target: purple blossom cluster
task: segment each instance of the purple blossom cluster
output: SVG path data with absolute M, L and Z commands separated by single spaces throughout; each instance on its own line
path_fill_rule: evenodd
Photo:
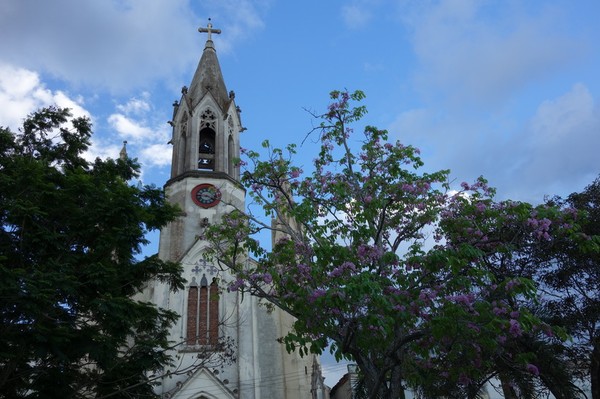
M 328 277 L 332 278 L 336 278 L 341 276 L 345 273 L 347 272 L 351 273 L 356 272 L 356 267 L 354 263 L 349 261 L 345 261 L 347 262 L 344 262 L 340 265 L 336 267 L 330 272 L 328 273 Z
M 500 304 L 497 305 L 495 301 L 491 303 L 493 307 L 492 309 L 493 313 L 497 316 L 501 316 L 507 314 L 508 312 L 507 308 Z
M 477 192 L 482 192 L 486 196 L 493 196 L 495 190 L 488 186 L 487 182 L 484 178 L 480 176 L 472 185 L 466 182 L 461 182 L 460 186 L 464 191 Z
M 310 280 L 312 279 L 311 274 L 311 268 L 307 264 L 301 263 L 296 265 L 296 271 L 297 275 L 301 280 L 305 281 Z
M 462 293 L 462 294 L 446 296 L 446 300 L 453 303 L 458 304 L 464 307 L 470 311 L 474 311 L 473 306 L 476 300 L 475 294 L 471 293 Z
M 325 296 L 327 292 L 327 291 L 323 289 L 318 288 L 313 290 L 312 291 L 308 297 L 308 301 L 309 303 L 313 303 L 318 299 Z
M 476 210 L 481 213 L 482 213 L 487 209 L 487 205 L 485 202 L 481 201 L 480 201 L 475 204 L 475 206 Z
M 230 283 L 228 287 L 227 288 L 228 292 L 236 292 L 243 288 L 245 285 L 245 279 L 238 277 L 237 279 Z
M 533 229 L 533 233 L 537 239 L 549 241 L 551 238 L 550 234 L 549 234 L 552 221 L 547 218 L 537 219 L 534 212 L 531 217 L 527 220 L 527 225 Z
M 536 376 L 540 375 L 539 374 L 539 370 L 538 367 L 532 364 L 527 364 L 526 366 L 526 370 L 530 373 Z
M 425 303 L 426 304 L 431 304 L 433 300 L 437 298 L 438 292 L 434 289 L 429 288 L 425 288 L 420 291 L 419 295 L 419 299 Z
M 380 259 L 384 252 L 382 248 L 377 246 L 372 246 L 365 244 L 360 244 L 357 249 L 357 256 L 360 261 L 366 263 L 371 263 L 376 262 Z
M 505 290 L 508 292 L 512 292 L 515 288 L 520 286 L 521 284 L 521 282 L 517 279 L 512 279 L 508 281 L 507 281 L 505 285 Z
M 297 168 L 290 170 L 290 177 L 293 178 L 298 178 L 301 174 L 303 172 L 302 169 Z
M 327 118 L 335 118 L 338 112 L 344 110 L 348 107 L 348 103 L 350 99 L 350 95 L 346 90 L 341 92 L 335 92 L 332 96 L 333 99 L 338 100 L 329 104 Z
M 523 333 L 521 326 L 518 320 L 514 319 L 510 319 L 509 322 L 509 334 L 514 337 L 518 337 L 522 335 Z

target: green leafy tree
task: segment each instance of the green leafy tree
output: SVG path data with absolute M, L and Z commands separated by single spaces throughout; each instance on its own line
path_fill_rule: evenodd
M 72 118 L 68 110 L 50 107 L 31 114 L 16 135 L 4 127 L 0 131 L 0 397 L 9 398 L 151 397 L 153 374 L 170 361 L 164 351 L 169 345 L 166 332 L 177 316 L 173 313 L 134 299 L 147 281 L 154 278 L 167 281 L 174 290 L 183 287 L 179 265 L 162 262 L 155 256 L 138 260 L 147 232 L 159 228 L 175 217 L 177 211 L 165 202 L 162 191 L 154 187 L 131 185 L 127 181 L 138 176 L 139 165 L 130 159 L 86 161 L 82 156 L 90 144 L 91 126 L 87 118 Z
M 358 364 L 368 398 L 404 398 L 406 386 L 431 386 L 433 378 L 477 392 L 472 386 L 488 377 L 498 357 L 504 357 L 511 366 L 532 374 L 537 373 L 531 353 L 514 353 L 505 343 L 507 338 L 516 339 L 532 331 L 552 331 L 522 304 L 535 299 L 535 286 L 527 276 L 494 274 L 488 261 L 492 256 L 514 251 L 513 237 L 506 235 L 485 244 L 485 238 L 505 222 L 514 220 L 534 240 L 544 240 L 553 232 L 527 224 L 529 219 L 538 219 L 527 205 L 493 202 L 493 192 L 482 178 L 470 186 L 465 183 L 459 193 L 449 194 L 448 170 L 424 174 L 418 148 L 388 141 L 388 132 L 367 125 L 359 142 L 354 137 L 352 127 L 366 112 L 365 107 L 351 105 L 364 97 L 363 93 L 333 92 L 331 103 L 318 129 L 321 148 L 310 175 L 303 177 L 303 171 L 291 163 L 297 147 L 290 145 L 285 151 L 264 146 L 269 152 L 265 157 L 253 151 L 246 152 L 248 162 L 242 179 L 253 199 L 274 220 L 270 226 L 243 210 L 231 213 L 222 225 L 212 227 L 205 238 L 212 240 L 213 254 L 221 264 L 237 273 L 238 278 L 229 288 L 258 296 L 296 317 L 293 331 L 281 339 L 289 350 L 320 353 L 328 348 L 338 359 L 349 358 Z M 271 229 L 276 242 L 271 249 L 262 248 L 252 235 L 261 229 Z M 245 262 L 248 251 L 257 259 L 256 264 Z
M 551 272 L 544 276 L 544 281 L 555 293 L 547 304 L 548 309 L 554 317 L 555 323 L 563 325 L 572 336 L 571 357 L 573 365 L 578 368 L 582 379 L 591 383 L 592 399 L 600 399 L 600 236 L 600 177 L 581 192 L 569 195 L 566 199 L 555 197 L 548 202 L 552 205 L 558 205 L 566 211 L 578 214 L 582 222 L 575 226 L 586 239 L 582 243 L 560 242 L 553 247 L 554 267 Z

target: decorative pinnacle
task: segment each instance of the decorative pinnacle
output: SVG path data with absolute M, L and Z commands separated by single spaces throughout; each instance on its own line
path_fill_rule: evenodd
M 208 21 L 207 28 L 201 28 L 203 27 L 198 28 L 198 31 L 201 33 L 208 33 L 207 41 L 211 41 L 212 40 L 211 35 L 213 33 L 218 34 L 222 33 L 220 29 L 213 29 L 212 23 L 211 22 L 211 18 L 208 18 Z
M 124 161 L 126 160 L 128 156 L 126 148 L 127 142 L 128 141 L 123 141 L 123 146 L 119 154 L 120 155 L 120 159 Z

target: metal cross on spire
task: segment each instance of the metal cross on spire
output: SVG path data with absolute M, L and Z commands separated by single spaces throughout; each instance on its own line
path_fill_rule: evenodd
M 198 28 L 198 31 L 202 33 L 208 33 L 207 41 L 208 41 L 212 40 L 211 35 L 211 33 L 220 34 L 222 30 L 218 29 L 213 29 L 211 21 L 211 18 L 209 18 L 208 21 L 207 28 L 201 28 L 203 27 Z

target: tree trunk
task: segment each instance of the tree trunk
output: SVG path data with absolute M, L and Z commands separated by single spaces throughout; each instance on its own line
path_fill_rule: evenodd
M 518 399 L 514 391 L 509 382 L 504 375 L 500 374 L 499 377 L 500 380 L 503 393 L 504 399 Z
M 480 385 L 472 385 L 474 384 L 467 386 L 467 392 L 468 398 L 466 399 L 476 399 L 480 397 L 479 394 L 480 394 L 482 390 L 482 386 Z
M 391 376 L 389 387 L 389 394 L 390 398 L 405 399 L 405 393 L 403 385 L 402 371 L 400 366 L 396 366 L 392 371 Z
M 593 341 L 593 348 L 590 361 L 590 373 L 591 387 L 592 399 L 600 399 L 600 337 L 596 337 Z
M 361 371 L 368 394 L 367 393 L 369 399 L 405 399 L 405 393 L 402 382 L 401 372 L 401 368 L 398 366 L 393 369 L 391 373 L 392 377 L 388 385 L 386 378 L 382 378 L 384 372 L 377 367 L 368 357 L 363 356 L 360 354 L 355 354 L 354 356 L 358 366 Z

